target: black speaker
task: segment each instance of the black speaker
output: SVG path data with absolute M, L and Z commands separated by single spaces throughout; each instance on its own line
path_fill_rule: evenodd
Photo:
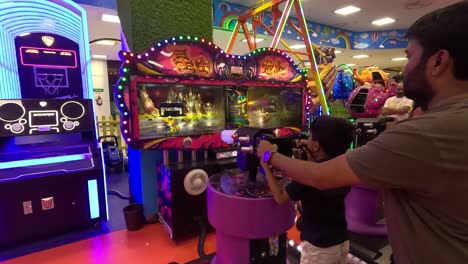
M 18 120 L 22 118 L 25 114 L 25 108 L 21 105 L 19 103 L 13 102 L 6 102 L 8 103 L 1 104 L 0 107 L 0 120 L 7 122 L 13 122 Z
M 67 118 L 73 120 L 81 118 L 84 115 L 85 111 L 85 107 L 80 102 L 74 101 L 69 101 L 67 102 L 66 102 L 62 105 L 60 110 L 62 115 Z
M 200 230 L 198 219 L 207 217 L 207 207 L 206 188 L 208 184 L 208 178 L 212 175 L 224 169 L 231 169 L 236 167 L 235 158 L 234 159 L 221 161 L 189 161 L 182 163 L 176 163 L 165 165 L 161 164 L 157 166 L 158 177 L 157 184 L 158 203 L 159 215 L 161 223 L 170 236 L 175 241 L 179 241 L 199 234 Z M 212 232 L 213 228 L 207 221 L 208 225 L 207 230 Z

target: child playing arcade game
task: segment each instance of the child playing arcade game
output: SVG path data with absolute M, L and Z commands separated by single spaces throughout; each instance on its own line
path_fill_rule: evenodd
M 282 204 L 290 200 L 300 201 L 303 208 L 303 229 L 301 233 L 302 246 L 301 264 L 327 263 L 332 264 L 346 264 L 349 245 L 347 233 L 347 225 L 345 215 L 345 197 L 351 188 L 347 187 L 323 191 L 293 181 L 284 188 L 280 187 L 276 182 L 268 161 L 275 152 L 272 152 L 270 158 L 265 158 L 261 161 L 261 165 L 264 169 L 269 186 L 276 202 Z M 311 134 L 308 140 L 301 140 L 299 144 L 305 147 L 309 161 L 316 162 L 321 162 L 332 159 L 346 152 L 353 138 L 354 126 L 345 119 L 327 116 L 322 116 L 311 123 Z

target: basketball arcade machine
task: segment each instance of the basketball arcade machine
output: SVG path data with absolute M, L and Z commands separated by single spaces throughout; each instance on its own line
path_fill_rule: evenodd
M 206 189 L 209 176 L 224 169 L 236 168 L 237 149 L 232 148 L 233 140 L 228 133 L 224 134 L 223 130 L 235 129 L 242 126 L 254 126 L 268 128 L 280 128 L 277 134 L 282 135 L 293 133 L 293 129 L 284 127 L 290 125 L 300 129 L 305 122 L 306 116 L 302 110 L 310 100 L 305 91 L 305 75 L 284 52 L 269 48 L 261 48 L 243 56 L 227 54 L 213 43 L 193 36 L 177 36 L 160 41 L 143 53 L 121 52 L 122 66 L 120 80 L 115 89 L 115 98 L 121 112 L 121 130 L 126 141 L 130 146 L 130 156 L 136 150 L 162 152 L 163 159 L 159 161 L 155 160 L 150 163 L 135 164 L 131 157 L 129 166 L 132 192 L 147 192 L 135 200 L 144 203 L 146 213 L 148 206 L 154 209 L 157 196 L 160 220 L 175 241 L 199 231 L 199 226 L 192 220 L 198 216 L 206 217 Z M 157 180 L 153 178 L 155 185 L 145 188 L 140 181 L 142 177 L 156 177 L 152 175 L 139 175 L 145 168 L 136 168 L 139 164 L 157 172 Z M 170 150 L 177 150 L 176 158 L 171 159 Z M 148 196 L 152 197 L 152 202 L 144 199 Z
M 18 0 L 0 4 L 0 14 L 4 19 L 0 23 L 0 39 L 3 49 L 0 58 L 0 77 L 0 181 L 0 212 L 3 217 L 0 221 L 0 246 L 6 246 L 97 223 L 108 218 L 106 192 L 102 153 L 97 140 L 97 132 L 92 98 L 92 87 L 89 61 L 90 57 L 88 42 L 87 21 L 85 11 L 70 0 L 38 1 Z

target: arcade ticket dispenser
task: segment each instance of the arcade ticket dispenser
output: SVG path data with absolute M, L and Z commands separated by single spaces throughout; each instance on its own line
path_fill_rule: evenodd
M 92 88 L 89 71 L 89 54 L 87 34 L 86 15 L 80 7 L 70 0 L 38 1 L 17 0 L 0 5 L 0 15 L 5 18 L 0 21 L 0 39 L 3 51 L 0 55 L 0 213 L 0 247 L 7 247 L 15 244 L 69 231 L 75 228 L 89 226 L 107 219 L 105 177 L 103 167 L 102 152 L 97 140 L 95 116 L 92 99 Z

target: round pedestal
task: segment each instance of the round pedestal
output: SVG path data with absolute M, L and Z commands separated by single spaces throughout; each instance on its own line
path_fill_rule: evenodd
M 387 232 L 385 223 L 378 223 L 383 222 L 379 217 L 379 193 L 375 190 L 361 185 L 352 187 L 350 192 L 347 196 L 346 201 L 346 217 L 349 230 L 355 233 L 367 235 L 386 235 Z
M 278 205 L 274 200 L 269 193 L 268 187 L 262 176 L 258 174 L 256 183 L 248 183 L 248 175 L 238 170 L 213 175 L 210 179 L 210 183 L 207 190 L 208 210 L 208 218 L 210 222 L 216 229 L 216 258 L 212 263 L 220 264 L 235 263 L 250 263 L 250 239 L 257 239 L 277 236 L 284 233 L 293 226 L 296 214 L 293 202 L 289 202 L 283 205 Z

